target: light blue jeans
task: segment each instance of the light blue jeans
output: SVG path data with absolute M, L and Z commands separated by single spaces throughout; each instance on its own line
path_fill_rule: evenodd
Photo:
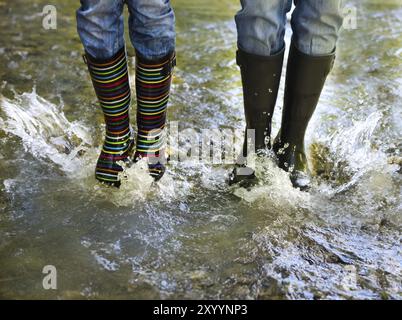
M 143 57 L 150 60 L 159 59 L 174 51 L 175 47 L 175 16 L 169 0 L 81 0 L 81 7 L 76 11 L 78 33 L 80 37 L 86 52 L 97 59 L 107 59 L 115 55 L 124 45 L 124 28 L 123 9 L 125 2 L 128 6 L 129 12 L 129 29 L 130 39 L 137 52 Z
M 237 14 L 235 18 L 238 32 L 238 47 L 244 51 L 253 54 L 264 56 L 272 55 L 278 52 L 283 48 L 286 23 L 286 14 L 291 10 L 292 4 L 292 0 L 241 0 L 242 9 Z M 294 0 L 295 8 L 292 14 L 291 23 L 293 34 L 292 38 L 297 48 L 304 53 L 310 55 L 324 55 L 332 53 L 335 49 L 339 31 L 343 23 L 342 8 L 342 0 Z

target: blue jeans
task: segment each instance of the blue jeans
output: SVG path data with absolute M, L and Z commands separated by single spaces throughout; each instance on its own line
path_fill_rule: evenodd
M 237 14 L 235 18 L 238 32 L 238 47 L 244 51 L 253 54 L 264 56 L 272 55 L 278 52 L 283 48 L 286 23 L 286 14 L 291 10 L 292 4 L 292 0 L 241 0 L 242 9 Z M 332 53 L 335 49 L 339 31 L 343 22 L 343 17 L 341 13 L 342 0 L 295 0 L 295 9 L 292 14 L 291 25 L 293 33 L 293 40 L 297 48 L 304 53 L 310 55 L 324 55 Z
M 81 7 L 76 11 L 78 33 L 80 37 L 86 52 L 97 59 L 107 59 L 115 55 L 124 45 L 124 28 L 123 9 L 125 2 L 128 6 L 129 12 L 129 29 L 130 39 L 137 52 L 143 57 L 150 60 L 156 60 L 161 58 L 175 50 L 175 16 L 169 0 L 81 0 Z

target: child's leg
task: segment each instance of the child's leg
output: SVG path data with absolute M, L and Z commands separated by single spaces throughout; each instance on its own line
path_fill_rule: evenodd
M 123 7 L 123 1 L 93 0 L 81 0 L 81 7 L 77 12 L 78 31 L 82 40 L 86 52 L 84 56 L 88 67 L 95 91 L 104 114 L 106 126 L 106 136 L 100 156 L 97 163 L 95 176 L 99 181 L 118 186 L 120 185 L 120 180 L 118 175 L 123 169 L 117 162 L 129 160 L 129 154 L 133 144 L 129 122 L 129 110 L 131 98 L 126 56 L 124 44 L 122 11 Z
M 120 49 L 124 47 L 124 31 L 123 10 L 124 0 L 118 0 L 113 1 L 105 0 L 81 0 L 81 7 L 76 11 L 77 25 L 77 29 L 83 45 L 87 53 L 96 59 L 108 59 L 115 55 Z
M 161 59 L 175 51 L 175 16 L 169 0 L 127 0 L 130 14 L 129 20 L 130 38 L 133 45 L 140 56 L 152 61 Z
M 147 157 L 150 174 L 157 180 L 161 178 L 165 170 L 165 134 L 166 114 L 172 76 L 172 71 L 175 64 L 175 19 L 173 11 L 168 0 L 128 0 L 130 15 L 130 36 L 136 51 L 136 82 L 137 104 L 137 128 L 138 126 L 135 160 Z

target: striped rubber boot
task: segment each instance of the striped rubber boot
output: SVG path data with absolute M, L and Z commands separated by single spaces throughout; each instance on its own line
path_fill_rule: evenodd
M 100 60 L 92 58 L 87 52 L 83 57 L 88 67 L 92 80 L 94 88 L 103 112 L 106 125 L 106 132 L 105 139 L 101 153 L 97 162 L 95 174 L 96 179 L 104 183 L 119 187 L 120 181 L 118 174 L 124 170 L 118 162 L 130 162 L 129 156 L 133 146 L 133 139 L 129 121 L 129 110 L 131 99 L 127 62 L 125 48 L 123 47 L 115 56 L 107 60 Z
M 167 105 L 169 98 L 172 76 L 172 72 L 176 62 L 175 57 L 175 52 L 157 61 L 152 61 L 142 58 L 137 53 L 136 70 L 137 115 L 137 124 L 138 130 L 136 144 L 136 152 L 134 157 L 136 162 L 142 158 L 147 158 L 149 173 L 155 180 L 159 180 L 163 175 L 165 171 L 166 156 L 165 153 L 165 141 L 166 137 L 165 130 Z

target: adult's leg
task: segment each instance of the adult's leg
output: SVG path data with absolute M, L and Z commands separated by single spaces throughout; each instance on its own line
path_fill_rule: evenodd
M 333 65 L 335 57 L 335 49 L 339 31 L 343 20 L 341 12 L 341 0 L 303 0 L 295 2 L 296 6 L 292 19 L 293 38 L 288 61 L 283 112 L 281 130 L 274 145 L 279 161 L 279 166 L 290 173 L 290 177 L 294 186 L 302 189 L 308 189 L 310 182 L 308 175 L 308 167 L 304 147 L 304 137 L 309 122 L 318 103 L 320 95 L 327 77 Z
M 335 49 L 339 35 L 339 31 L 343 22 L 342 8 L 343 4 L 343 0 L 295 0 L 296 7 L 293 13 L 291 22 L 293 33 L 293 42 L 298 50 L 307 55 L 312 56 L 329 55 L 333 53 Z
M 254 137 L 245 137 L 242 156 L 238 159 L 238 165 L 230 176 L 230 184 L 254 178 L 254 173 L 244 166 L 248 152 L 259 151 L 270 148 L 271 123 L 277 97 L 281 76 L 284 53 L 284 38 L 286 22 L 286 13 L 291 9 L 291 0 L 241 0 L 242 8 L 235 17 L 238 33 L 238 40 L 237 63 L 240 67 L 242 79 L 243 92 L 246 127 L 246 133 L 254 132 Z M 254 143 L 250 143 L 250 139 L 254 138 Z
M 286 14 L 291 8 L 292 0 L 240 0 L 242 8 L 236 15 L 235 18 L 238 36 L 238 48 L 242 51 L 252 54 L 262 56 L 270 56 L 276 54 L 282 50 L 284 46 L 284 40 L 286 21 Z

